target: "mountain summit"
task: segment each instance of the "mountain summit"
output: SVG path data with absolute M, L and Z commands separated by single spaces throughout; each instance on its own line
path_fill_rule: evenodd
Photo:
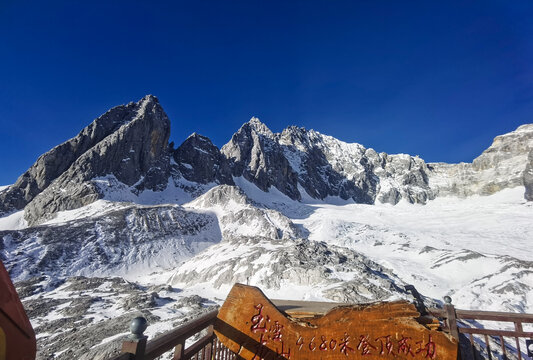
M 25 208 L 25 217 L 30 224 L 49 218 L 58 211 L 74 209 L 91 203 L 104 196 L 94 181 L 99 177 L 111 175 L 126 185 L 134 185 L 139 189 L 161 189 L 165 187 L 169 172 L 168 141 L 170 133 L 170 121 L 155 96 L 147 95 L 138 102 L 119 106 L 113 108 L 95 120 L 75 137 L 57 146 L 41 156 L 34 165 L 19 178 L 16 183 L 0 194 L 1 211 L 5 214 L 9 211 Z
M 52 218 L 56 212 L 82 207 L 104 197 L 107 189 L 101 189 L 99 178 L 111 177 L 135 194 L 148 190 L 161 191 L 169 187 L 169 178 L 179 185 L 181 179 L 200 184 L 234 184 L 234 178 L 244 178 L 265 192 L 275 188 L 292 199 L 300 201 L 305 198 L 324 200 L 337 197 L 343 200 L 366 204 L 383 203 L 396 204 L 402 200 L 412 203 L 424 203 L 438 196 L 448 195 L 467 196 L 475 194 L 487 195 L 509 187 L 526 185 L 526 199 L 531 200 L 532 186 L 529 153 L 533 147 L 533 124 L 525 125 L 510 133 L 496 137 L 492 145 L 470 164 L 425 163 L 421 158 L 404 154 L 392 155 L 380 153 L 356 143 L 347 143 L 312 130 L 291 126 L 279 133 L 274 133 L 255 116 L 244 124 L 220 150 L 206 137 L 195 133 L 185 140 L 176 150 L 169 148 L 170 122 L 156 97 L 148 95 L 137 102 L 115 107 L 96 119 L 76 136 L 45 153 L 12 185 L 0 193 L 0 216 L 25 208 L 25 217 L 30 225 Z

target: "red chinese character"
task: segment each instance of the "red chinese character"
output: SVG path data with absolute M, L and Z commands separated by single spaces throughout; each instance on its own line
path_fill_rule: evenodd
M 407 343 L 410 339 L 411 341 L 411 337 L 404 337 L 402 334 L 402 338 L 398 343 L 398 354 L 403 353 L 407 355 L 410 354 L 414 357 L 414 354 L 411 349 L 411 345 Z
M 350 336 L 346 333 L 344 333 L 344 337 L 341 339 L 340 346 L 340 352 L 348 356 L 348 352 L 354 352 L 355 350 L 349 346 L 348 347 Z
M 266 316 L 266 320 L 264 316 L 263 317 L 262 311 L 264 307 L 261 303 L 253 307 L 257 310 L 258 310 L 258 313 L 252 316 L 251 320 L 252 324 L 251 328 L 250 328 L 253 333 L 255 333 L 259 332 L 264 333 L 268 332 L 267 327 L 266 329 L 267 323 L 271 321 L 268 315 Z
M 281 341 L 281 351 L 278 350 L 278 348 L 276 348 L 277 358 L 280 359 L 290 359 L 290 347 L 287 349 L 284 348 L 284 343 L 285 342 Z
M 358 350 L 362 350 L 361 355 L 371 355 L 370 349 L 376 349 L 376 347 L 370 344 L 369 341 L 369 335 L 366 336 L 362 335 L 361 334 L 359 343 L 357 347 Z
M 430 333 L 428 343 L 424 344 L 426 345 L 422 347 L 423 341 L 417 342 L 418 345 L 419 343 L 419 348 L 416 352 L 417 354 L 425 350 L 426 351 L 425 356 L 426 358 L 430 357 L 428 358 L 434 359 L 436 355 L 436 344 L 432 341 L 432 337 Z
M 389 335 L 386 336 L 383 336 L 375 339 L 375 341 L 379 341 L 378 340 L 381 342 L 381 348 L 380 355 L 384 355 L 385 354 L 385 350 L 387 351 L 387 355 L 391 355 L 390 354 L 394 355 L 393 350 L 393 344 L 390 338 L 392 337 Z
M 264 339 L 264 334 L 260 333 L 260 339 L 253 357 L 252 360 L 264 360 L 267 354 L 267 348 L 264 346 L 268 343 L 266 339 Z
M 298 350 L 302 350 L 301 349 L 304 343 L 304 340 L 302 336 L 301 336 L 297 339 L 296 344 L 297 345 L 299 346 Z
M 282 337 L 282 330 L 284 326 L 282 325 L 276 320 L 269 330 L 272 334 L 272 340 L 275 341 L 281 341 Z

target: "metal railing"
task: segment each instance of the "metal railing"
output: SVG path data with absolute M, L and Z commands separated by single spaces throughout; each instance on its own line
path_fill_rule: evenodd
M 468 358 L 475 359 L 486 358 L 490 359 L 501 357 L 502 359 L 515 358 L 522 360 L 523 357 L 522 350 L 527 354 L 529 350 L 521 348 L 521 340 L 533 339 L 533 332 L 528 331 L 524 331 L 523 324 L 533 324 L 533 314 L 467 310 L 455 309 L 451 302 L 451 298 L 445 297 L 445 304 L 443 309 L 428 309 L 429 313 L 435 317 L 444 319 L 444 323 L 443 330 L 447 331 L 459 341 L 461 340 L 461 334 L 466 337 L 470 344 L 469 349 L 460 348 L 462 360 Z M 499 329 L 489 329 L 482 325 L 479 321 L 487 321 L 498 322 Z M 514 339 L 514 344 L 510 343 L 505 343 L 505 338 L 510 338 Z M 502 349 L 499 352 L 497 348 Z

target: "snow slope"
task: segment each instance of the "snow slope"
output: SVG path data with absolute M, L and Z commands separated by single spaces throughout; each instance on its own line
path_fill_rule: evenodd
M 474 196 L 467 198 L 447 197 L 439 198 L 425 205 L 420 205 L 403 202 L 395 206 L 354 204 L 335 205 L 314 200 L 303 203 L 292 201 L 275 189 L 266 194 L 245 180 L 239 178 L 236 182 L 246 191 L 249 197 L 259 203 L 278 209 L 308 233 L 308 239 L 354 250 L 389 269 L 404 282 L 413 284 L 422 294 L 439 300 L 446 295 L 451 295 L 457 307 L 501 311 L 533 312 L 533 263 L 530 251 L 531 240 L 533 236 L 533 204 L 523 201 L 523 187 L 506 189 L 491 196 Z

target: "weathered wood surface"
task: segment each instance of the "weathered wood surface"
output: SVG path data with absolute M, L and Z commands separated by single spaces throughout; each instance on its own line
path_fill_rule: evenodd
M 247 360 L 272 359 L 322 359 L 326 360 L 345 359 L 440 359 L 457 360 L 457 341 L 443 331 L 431 330 L 414 320 L 420 316 L 414 305 L 404 302 L 379 303 L 365 306 L 347 306 L 334 308 L 325 315 L 317 318 L 293 319 L 280 312 L 258 288 L 236 284 L 231 291 L 219 312 L 215 325 L 215 333 L 221 342 L 232 351 Z

